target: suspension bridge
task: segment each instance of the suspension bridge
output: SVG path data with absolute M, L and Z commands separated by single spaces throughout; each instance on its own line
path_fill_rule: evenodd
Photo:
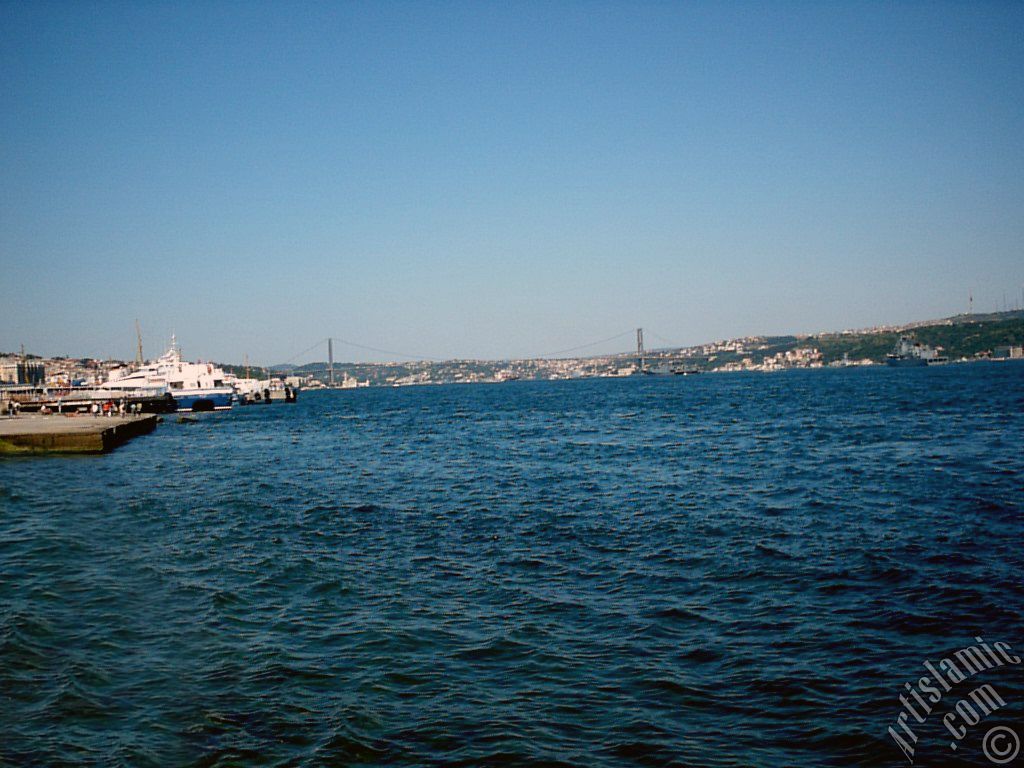
M 284 362 L 269 366 L 266 370 L 283 370 L 301 368 L 304 373 L 326 375 L 327 383 L 332 387 L 335 383 L 336 365 L 406 365 L 420 363 L 444 363 L 471 362 L 468 358 L 447 358 L 435 355 L 399 351 L 353 341 L 340 336 L 328 336 L 317 340 Z M 533 355 L 504 360 L 487 360 L 471 361 L 484 363 L 540 361 L 544 360 L 575 359 L 582 357 L 610 357 L 628 358 L 635 353 L 637 369 L 644 372 L 651 353 L 645 345 L 645 335 L 660 342 L 659 349 L 677 349 L 686 346 L 674 342 L 648 329 L 632 328 L 607 337 L 569 347 Z M 384 362 L 340 363 L 335 359 L 335 345 L 345 348 L 384 355 L 391 359 Z M 623 344 L 619 352 L 589 353 L 589 351 L 628 338 L 635 339 L 635 346 Z M 300 360 L 307 359 L 316 350 L 323 350 L 326 354 L 326 363 L 318 361 L 302 364 Z

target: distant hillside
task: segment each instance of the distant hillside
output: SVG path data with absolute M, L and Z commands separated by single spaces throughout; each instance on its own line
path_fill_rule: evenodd
M 1007 319 L 973 320 L 968 316 L 960 316 L 951 322 L 941 321 L 935 324 L 915 326 L 913 330 L 856 334 L 824 334 L 806 339 L 801 345 L 816 346 L 822 353 L 826 363 L 841 359 L 846 352 L 851 360 L 867 358 L 881 362 L 892 349 L 901 335 L 911 335 L 917 340 L 930 346 L 943 348 L 950 359 L 968 358 L 985 353 L 989 353 L 1000 347 L 1024 344 L 1024 313 L 1001 313 L 997 318 L 1010 314 L 1018 315 Z
M 1024 310 L 1009 310 L 1001 312 L 966 314 L 961 314 L 938 320 L 920 321 L 902 326 L 901 329 L 915 329 L 919 327 L 925 327 L 954 324 L 971 324 L 995 322 L 1017 319 L 1024 319 Z
M 845 354 L 851 361 L 870 360 L 879 363 L 892 351 L 900 336 L 909 336 L 929 346 L 940 347 L 951 360 L 974 357 L 991 353 L 1000 348 L 1024 345 L 1024 312 L 1008 312 L 979 317 L 962 316 L 888 330 L 871 330 L 859 332 L 825 333 L 806 336 L 758 337 L 746 346 L 745 351 L 720 353 L 698 367 L 714 369 L 749 357 L 756 365 L 773 355 L 799 348 L 817 348 L 821 353 L 824 364 L 842 360 Z

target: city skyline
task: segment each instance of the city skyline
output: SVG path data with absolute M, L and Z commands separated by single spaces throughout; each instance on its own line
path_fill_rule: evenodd
M 690 344 L 677 343 L 648 328 L 628 329 L 611 338 L 584 343 L 573 347 L 520 358 L 484 358 L 419 356 L 372 347 L 340 337 L 325 337 L 316 341 L 286 360 L 271 362 L 253 359 L 246 353 L 241 360 L 198 357 L 198 361 L 270 371 L 318 365 L 326 372 L 332 354 L 336 366 L 391 366 L 471 363 L 494 364 L 578 362 L 634 358 L 638 355 L 637 337 L 643 333 L 645 351 L 653 356 L 679 354 L 708 353 L 708 348 L 727 348 L 752 342 L 771 346 L 772 340 L 790 338 L 798 341 L 823 337 L 858 337 L 906 332 L 912 338 L 919 328 L 933 328 L 964 323 L 987 325 L 995 321 L 1020 320 L 1024 302 L 1004 311 L 959 313 L 945 317 L 919 319 L 911 322 L 851 328 L 788 332 L 777 334 L 751 333 L 739 336 L 705 340 Z M 132 364 L 140 358 L 149 362 L 172 347 L 188 357 L 173 332 L 168 345 L 151 346 L 138 329 L 132 353 L 97 356 L 69 354 L 41 354 L 23 347 L 18 350 L 0 350 L 0 358 L 52 359 L 73 361 L 88 360 L 95 363 Z M 369 360 L 346 354 L 346 350 L 376 354 L 379 359 Z
M 191 357 L 275 364 L 327 335 L 427 358 L 526 359 L 644 326 L 682 346 L 758 334 L 802 333 L 904 323 L 968 311 L 987 312 L 1018 304 L 1024 275 L 1024 152 L 1024 7 L 1004 4 L 910 6 L 531 4 L 495 6 L 177 4 L 173 6 L 17 4 L 0 4 L 0 350 L 131 359 L 139 317 L 149 351 L 164 345 L 173 330 Z M 350 349 L 354 362 L 389 359 L 374 351 Z

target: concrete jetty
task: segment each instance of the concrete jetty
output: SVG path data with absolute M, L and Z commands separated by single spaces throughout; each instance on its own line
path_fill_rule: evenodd
M 96 417 L 89 415 L 56 415 L 24 415 L 0 418 L 0 454 L 53 453 L 102 453 L 110 451 L 132 438 L 153 431 L 159 419 L 155 415 L 119 417 Z

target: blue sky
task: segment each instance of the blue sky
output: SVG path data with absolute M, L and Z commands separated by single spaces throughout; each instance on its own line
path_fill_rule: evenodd
M 25 346 L 35 353 L 131 357 L 137 317 L 149 352 L 158 353 L 173 329 L 190 357 L 281 363 L 331 334 L 371 346 L 430 356 L 499 358 L 544 354 L 642 326 L 659 338 L 685 344 L 747 334 L 831 330 L 943 316 L 965 310 L 970 289 L 978 311 L 1020 303 L 1024 274 L 1024 3 L 446 3 L 1 3 L 0 13 L 0 351 Z M 337 359 L 370 360 L 389 356 L 338 344 Z M 627 348 L 627 337 L 590 351 Z

